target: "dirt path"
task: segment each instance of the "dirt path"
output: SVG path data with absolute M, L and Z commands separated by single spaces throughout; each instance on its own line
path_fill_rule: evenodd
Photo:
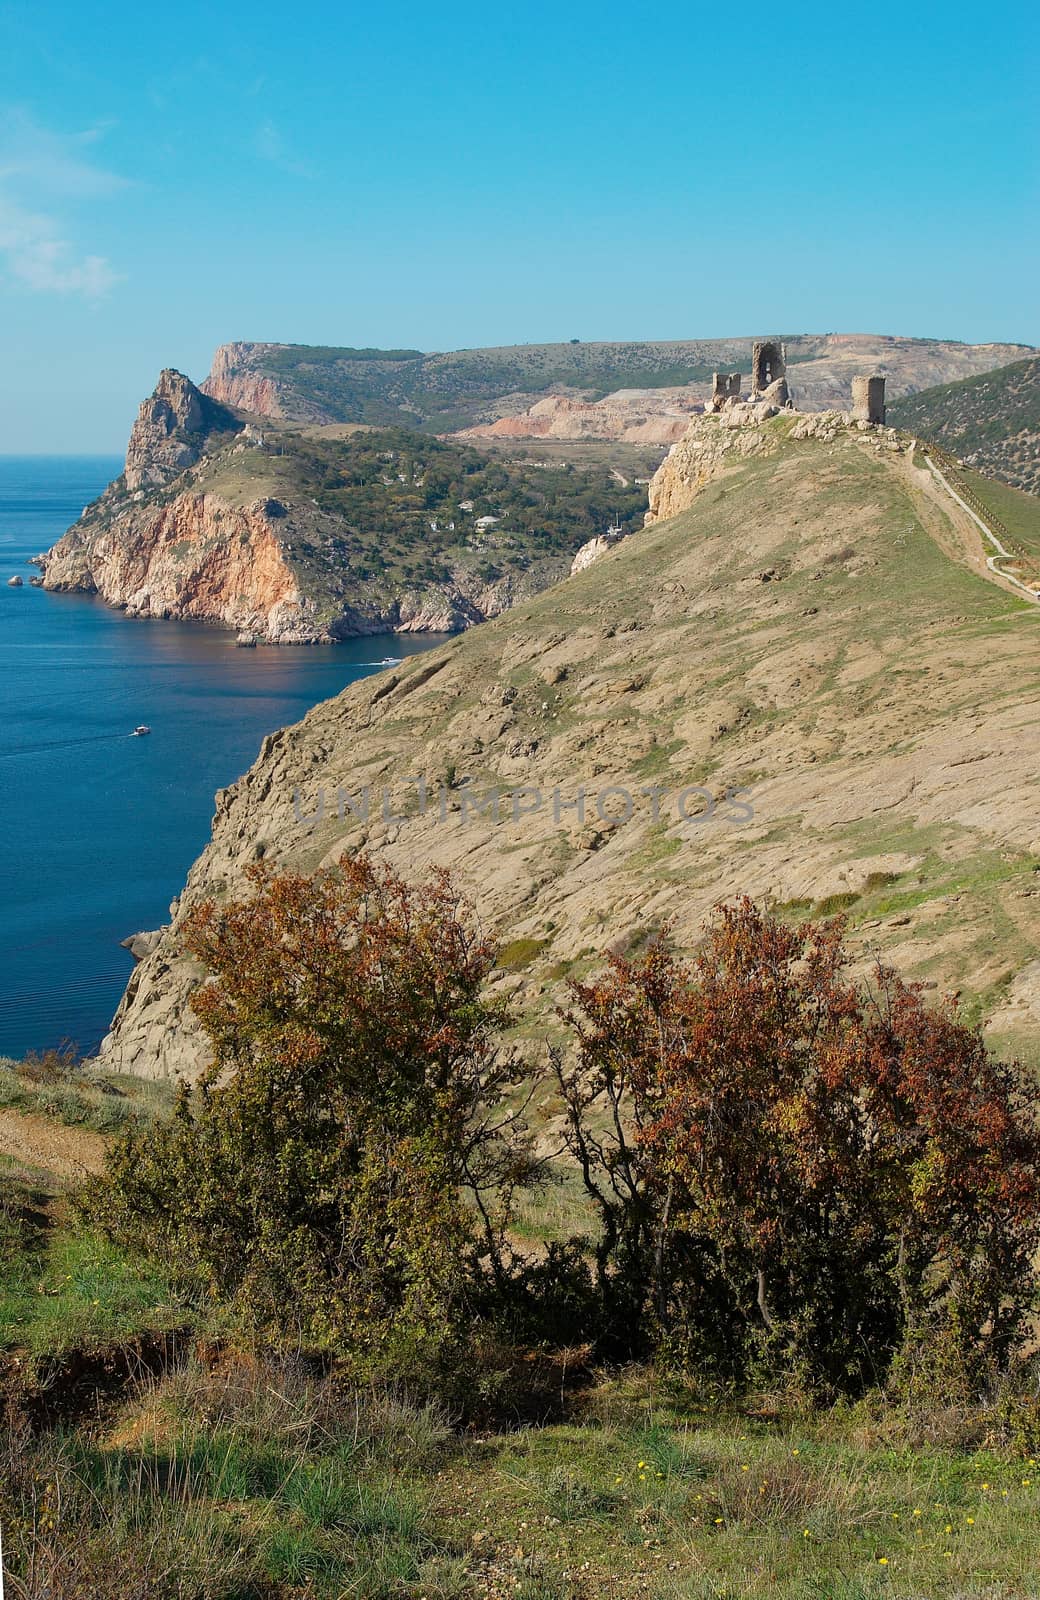
M 70 1127 L 43 1115 L 2 1108 L 0 1112 L 0 1156 L 9 1157 L 25 1166 L 44 1170 L 63 1180 L 78 1180 L 101 1169 L 106 1149 L 105 1141 L 101 1135 L 85 1129 Z
M 924 525 L 941 550 L 962 566 L 966 566 L 983 579 L 1019 596 L 1023 594 L 1036 604 L 1035 595 L 993 564 L 1003 558 L 991 555 L 983 535 L 981 522 L 963 503 L 932 464 L 925 465 L 922 451 L 920 459 L 912 458 L 894 463 L 916 494 Z

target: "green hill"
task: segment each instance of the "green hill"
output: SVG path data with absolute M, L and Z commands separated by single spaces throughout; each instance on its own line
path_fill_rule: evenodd
M 1040 494 L 1040 359 L 1036 357 L 1008 365 L 992 372 L 943 385 L 899 398 L 887 409 L 890 423 L 936 442 L 971 466 L 1018 489 Z

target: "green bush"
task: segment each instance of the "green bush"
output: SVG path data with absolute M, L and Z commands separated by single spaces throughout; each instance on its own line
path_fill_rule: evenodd
M 502 1279 L 509 1196 L 527 1168 L 520 1118 L 503 1104 L 519 1070 L 496 1050 L 506 1013 L 481 993 L 496 953 L 470 926 L 446 878 L 414 891 L 362 858 L 310 878 L 253 868 L 254 899 L 219 907 L 209 902 L 192 914 L 187 947 L 214 975 L 193 1001 L 214 1048 L 214 1064 L 197 1088 L 183 1090 L 171 1121 L 127 1133 L 110 1155 L 106 1174 L 88 1193 L 84 1210 L 115 1238 L 157 1257 L 177 1278 L 198 1283 L 262 1336 L 297 1347 L 334 1352 L 362 1370 L 426 1382 L 460 1364 L 482 1287 Z

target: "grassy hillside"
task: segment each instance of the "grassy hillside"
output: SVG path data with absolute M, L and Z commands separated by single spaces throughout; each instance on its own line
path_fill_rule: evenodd
M 895 400 L 889 408 L 890 423 L 937 442 L 983 474 L 993 476 L 1020 490 L 1040 493 L 1040 358 L 1031 358 L 987 374 L 944 385 Z
M 267 741 L 256 768 L 221 797 L 213 844 L 194 870 L 183 902 L 238 892 L 253 860 L 310 867 L 362 844 L 414 877 L 447 864 L 501 944 L 492 994 L 511 994 L 522 1015 L 516 1042 L 542 1057 L 566 977 L 599 971 L 607 948 L 636 951 L 668 920 L 689 947 L 711 902 L 747 890 L 791 916 L 847 910 L 860 969 L 879 953 L 930 988 L 959 988 L 966 1015 L 989 1018 L 993 1036 L 1040 1061 L 1036 951 L 1040 935 L 1040 835 L 1035 816 L 1036 735 L 1040 698 L 1036 610 L 985 579 L 971 527 L 904 453 L 858 433 L 795 441 L 784 417 L 733 435 L 729 465 L 676 519 L 641 530 L 582 574 L 429 654 L 349 690 Z M 201 1600 L 504 1600 L 721 1600 L 1024 1600 L 1034 1587 L 1040 1429 L 1033 1394 L 928 1398 L 940 1375 L 921 1372 L 911 1398 L 874 1394 L 827 1410 L 777 1392 L 726 1393 L 655 1370 L 596 1371 L 587 1346 L 490 1348 L 476 1375 L 465 1425 L 434 1403 L 353 1385 L 321 1364 L 264 1355 L 207 1295 L 193 1294 L 76 1225 L 59 1174 L 0 1166 L 0 1372 L 8 1426 L 0 1436 L 0 1504 L 9 1586 L 19 1600 L 175 1595 Z M 116 1033 L 119 1064 L 154 1073 L 185 1065 L 183 1002 L 190 978 L 170 937 L 135 972 L 136 993 Z M 8 1115 L 75 1135 L 60 1118 L 112 1126 L 100 1091 L 41 1099 L 31 1075 L 10 1066 L 2 1076 Z M 518 1221 L 525 1246 L 565 1239 L 588 1223 L 569 1181 L 551 1169 Z M 544 805 L 474 814 L 473 799 L 540 788 Z M 534 1111 L 541 1149 L 559 1147 L 559 1106 L 546 1097 Z M 336 787 L 357 800 L 367 784 L 377 797 L 368 819 L 336 813 Z M 317 450 L 305 485 L 331 495 Z M 420 772 L 437 798 L 423 814 L 413 776 Z M 678 793 L 700 787 L 683 817 Z
M 669 917 L 690 944 L 714 900 L 745 891 L 797 909 L 847 907 L 865 960 L 879 948 L 910 978 L 963 990 L 967 1006 L 1040 1060 L 1040 1025 L 1031 970 L 1040 936 L 1040 837 L 1033 800 L 1040 679 L 1032 646 L 1037 610 L 986 580 L 980 542 L 923 470 L 857 434 L 794 443 L 780 417 L 753 439 L 735 433 L 731 470 L 701 491 L 686 514 L 638 532 L 584 573 L 389 676 L 353 688 L 270 741 L 258 766 L 230 791 L 211 846 L 194 870 L 189 897 L 239 885 L 245 840 L 261 840 L 267 858 L 312 866 L 364 841 L 408 873 L 435 862 L 451 867 L 510 953 L 502 982 L 518 991 L 533 1049 L 546 1034 L 565 977 L 586 974 L 607 944 L 634 947 Z M 187 973 L 170 940 L 141 968 L 138 992 L 119 1026 L 113 1065 L 158 1074 L 186 1065 L 192 1054 L 179 1021 Z M 390 819 L 335 814 L 336 788 L 354 794 L 390 790 Z M 687 785 L 704 785 L 706 821 L 679 816 L 677 796 Z M 540 789 L 541 807 L 513 816 L 512 791 L 525 784 Z M 735 786 L 750 790 L 751 821 L 725 800 Z M 435 800 L 423 811 L 409 775 L 422 773 Z M 473 802 L 499 790 L 499 820 Z M 624 789 L 624 796 L 596 800 L 607 785 Z M 654 814 L 650 787 L 668 791 Z

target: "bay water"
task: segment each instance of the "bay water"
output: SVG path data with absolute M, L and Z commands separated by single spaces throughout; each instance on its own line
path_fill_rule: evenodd
M 233 633 L 196 624 L 129 618 L 92 596 L 52 594 L 30 586 L 29 557 L 49 547 L 123 466 L 114 457 L 0 457 L 0 962 L 0 1056 L 16 1057 L 68 1041 L 89 1053 L 101 1041 L 133 965 L 120 939 L 163 923 L 193 861 L 208 840 L 214 793 L 248 769 L 266 733 L 299 719 L 310 707 L 380 667 L 381 660 L 429 648 L 436 638 L 381 635 L 330 646 L 236 648 Z M 137 724 L 151 726 L 149 737 L 130 736 Z M 16 573 L 24 579 L 21 589 L 7 584 Z

